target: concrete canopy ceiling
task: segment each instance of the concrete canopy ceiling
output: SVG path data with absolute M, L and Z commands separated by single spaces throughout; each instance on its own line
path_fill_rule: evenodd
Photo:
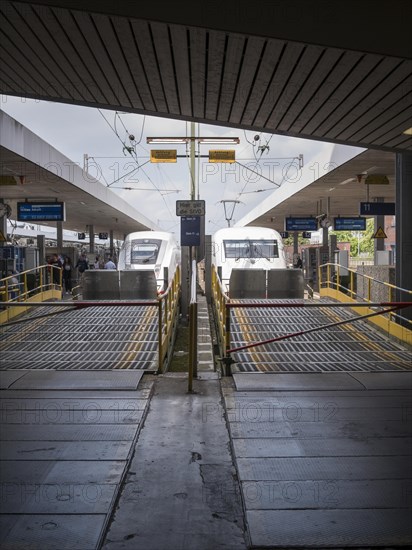
M 318 0 L 310 2 L 258 0 L 254 2 L 235 1 L 194 3 L 189 1 L 144 3 L 51 0 L 34 2 L 3 1 L 1 5 L 0 92 L 7 94 L 170 117 L 371 148 L 403 151 L 412 148 L 412 137 L 402 133 L 412 126 L 411 90 L 412 86 L 410 26 L 412 4 L 405 0 L 391 2 Z
M 2 130 L 0 137 L 0 196 L 12 209 L 11 219 L 16 219 L 18 201 L 52 202 L 61 200 L 66 205 L 66 221 L 63 228 L 80 232 L 88 232 L 87 225 L 93 225 L 94 233 L 113 231 L 114 238 L 123 240 L 124 235 L 131 232 L 158 228 L 154 223 L 132 207 L 124 200 L 112 191 L 90 176 L 84 173 L 82 169 L 28 129 L 3 112 L 0 112 L 0 126 Z M 56 227 L 56 223 L 39 222 L 40 224 Z
M 270 197 L 250 212 L 236 224 L 240 226 L 247 225 L 271 227 L 279 231 L 284 231 L 284 217 L 309 217 L 327 213 L 330 220 L 334 217 L 359 217 L 359 202 L 375 202 L 378 198 L 384 202 L 395 202 L 396 189 L 395 180 L 395 153 L 372 150 L 367 150 L 329 172 L 301 190 L 294 192 L 292 184 L 290 193 L 284 201 L 277 200 L 276 192 Z M 385 185 L 380 184 L 370 185 L 365 184 L 367 175 L 379 175 L 387 175 L 389 183 Z

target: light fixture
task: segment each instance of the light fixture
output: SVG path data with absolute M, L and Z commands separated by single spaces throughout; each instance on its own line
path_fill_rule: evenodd
M 345 185 L 353 181 L 356 178 L 349 178 L 339 183 L 338 185 Z
M 165 143 L 172 144 L 170 143 L 183 144 L 188 143 L 192 141 L 196 141 L 200 143 L 207 144 L 239 144 L 241 140 L 237 137 L 220 137 L 196 137 L 186 136 L 184 137 L 147 137 L 146 141 L 148 145 L 149 144 L 160 144 Z
M 412 127 L 409 128 L 403 131 L 403 134 L 408 135 L 412 135 Z

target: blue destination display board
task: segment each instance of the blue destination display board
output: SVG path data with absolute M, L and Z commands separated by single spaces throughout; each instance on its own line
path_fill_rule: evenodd
M 201 240 L 200 236 L 201 234 L 201 216 L 193 216 L 189 217 L 185 216 L 181 216 L 181 246 L 200 246 Z
M 285 218 L 285 231 L 317 231 L 318 227 L 316 218 L 310 217 L 305 218 L 301 217 L 296 218 L 294 217 Z
M 371 216 L 380 215 L 395 215 L 395 203 L 375 202 L 360 202 L 360 215 L 373 215 Z
M 17 202 L 17 221 L 65 221 L 65 204 L 62 202 L 45 202 L 41 203 L 21 202 Z
M 366 218 L 362 218 L 336 217 L 338 218 L 334 218 L 334 223 L 333 225 L 334 231 L 366 231 Z

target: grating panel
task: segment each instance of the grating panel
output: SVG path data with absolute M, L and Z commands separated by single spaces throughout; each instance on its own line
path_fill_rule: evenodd
M 101 370 L 124 369 L 157 371 L 158 340 L 157 317 L 155 308 L 135 307 L 126 306 L 121 308 L 117 307 L 100 308 L 96 307 L 67 311 L 60 307 L 61 313 L 50 318 L 35 318 L 47 312 L 47 308 L 41 308 L 28 314 L 29 321 L 3 328 L 0 334 L 0 350 L 2 354 L 2 367 L 6 369 Z M 30 355 L 30 361 L 26 358 Z
M 386 338 L 361 321 L 355 321 L 345 325 L 323 328 L 318 331 L 232 353 L 235 363 L 232 367 L 232 372 L 327 372 L 350 371 L 357 372 L 410 370 L 412 363 L 412 353 Z M 323 326 L 338 321 L 349 319 L 354 315 L 348 310 L 305 308 L 237 308 L 231 310 L 231 343 L 233 348 Z M 266 300 L 248 300 L 248 302 L 262 304 Z M 282 300 L 282 302 L 302 303 L 294 300 Z M 271 305 L 277 300 L 270 300 Z

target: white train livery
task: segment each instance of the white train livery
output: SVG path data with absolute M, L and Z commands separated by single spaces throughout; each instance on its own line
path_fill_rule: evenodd
M 177 267 L 180 263 L 180 249 L 172 233 L 157 231 L 142 231 L 132 233 L 127 236 L 122 246 L 119 254 L 118 267 L 119 270 L 139 270 L 144 271 L 153 270 L 155 274 L 158 291 L 165 290 L 173 278 Z M 164 281 L 164 267 L 168 268 L 168 280 Z
M 263 270 L 286 269 L 287 265 L 281 236 L 278 232 L 269 228 L 255 227 L 226 228 L 218 231 L 212 236 L 212 262 L 216 268 L 221 268 L 222 276 L 222 282 L 227 290 L 231 273 L 233 268 L 248 269 L 258 269 Z

